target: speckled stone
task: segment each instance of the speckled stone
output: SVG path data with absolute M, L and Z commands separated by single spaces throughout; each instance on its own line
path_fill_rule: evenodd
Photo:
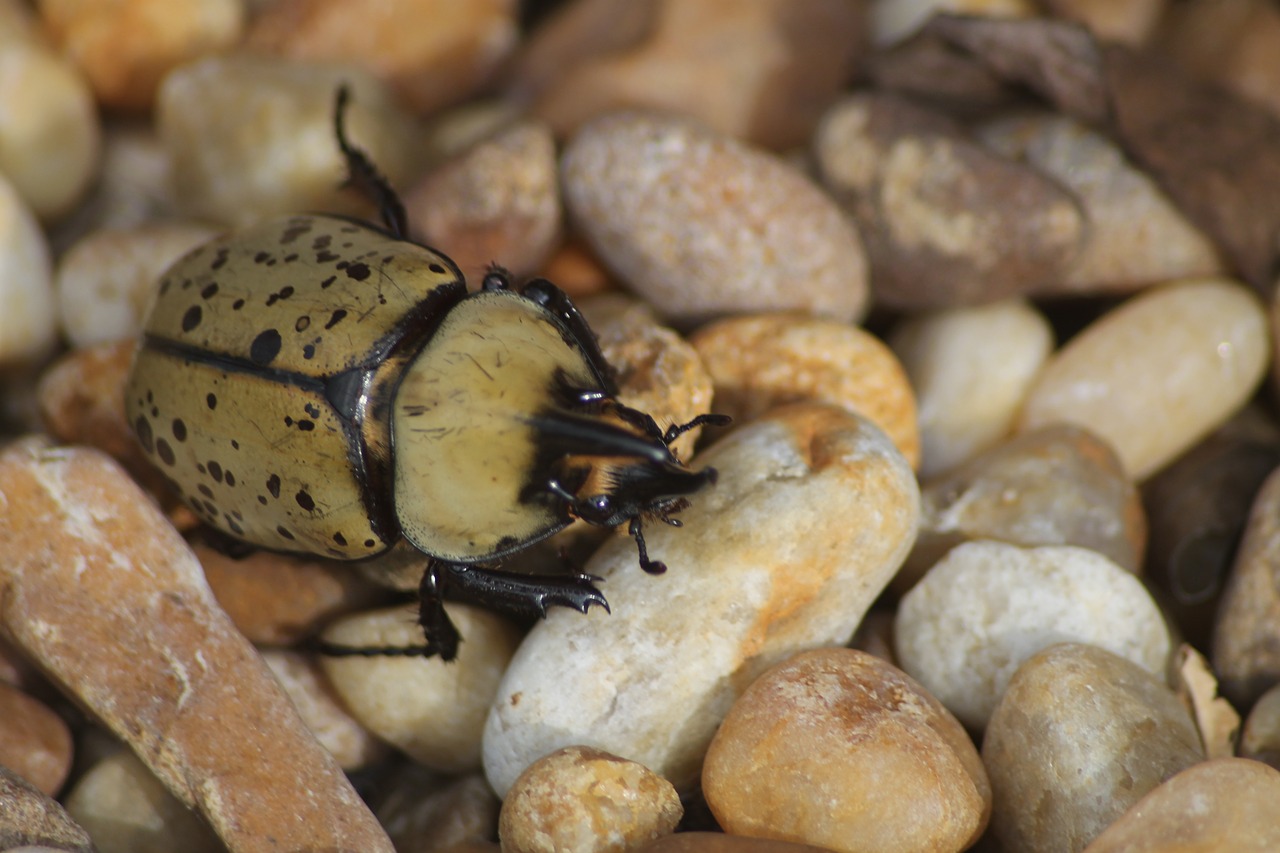
M 709 748 L 702 776 L 703 792 L 718 822 L 729 833 L 805 843 L 848 853 L 966 850 L 983 832 L 991 809 L 991 790 L 977 750 L 959 722 L 913 679 L 877 657 L 849 649 L 821 649 L 797 655 L 759 677 L 733 706 Z
M 1014 299 L 984 305 L 927 312 L 906 318 L 895 327 L 887 341 L 904 367 L 916 396 L 921 448 L 921 478 L 934 477 L 995 444 L 1010 431 L 1028 389 L 1053 346 L 1052 332 L 1044 316 L 1026 301 Z
M 1040 373 L 1025 402 L 1018 429 L 1027 430 L 1057 421 L 1076 422 L 1099 434 L 1115 447 L 1131 477 L 1144 480 L 1228 419 L 1251 397 L 1265 373 L 1270 347 L 1266 316 L 1257 298 L 1241 284 L 1223 279 L 1183 281 L 1149 290 L 1101 316 L 1054 355 Z
M 670 318 L 692 322 L 722 314 L 776 310 L 805 311 L 847 321 L 862 317 L 868 297 L 866 265 L 859 235 L 835 204 L 800 172 L 769 154 L 703 128 L 691 121 L 657 114 L 623 113 L 603 117 L 586 125 L 569 144 L 562 159 L 563 191 L 573 222 L 603 260 L 627 284 Z
M 499 836 L 504 853 L 550 853 L 567 849 L 587 853 L 621 853 L 673 832 L 684 811 L 673 785 L 643 766 L 596 749 L 570 746 L 547 755 L 526 768 L 507 792 L 499 819 Z
M 854 325 L 785 313 L 728 318 L 703 326 L 689 339 L 715 383 L 715 411 L 732 416 L 737 423 L 747 423 L 775 406 L 802 400 L 813 400 L 840 405 L 862 414 L 886 432 L 914 468 L 920 464 L 920 445 L 914 396 L 905 371 L 892 352 L 879 339 Z
M 286 849 L 390 851 L 391 845 L 332 758 L 311 736 L 269 670 L 216 604 L 189 549 L 146 496 L 110 458 L 87 448 L 51 449 L 29 439 L 0 452 L 0 495 L 8 509 L 0 518 L 0 625 L 64 690 L 127 742 L 180 800 L 199 809 L 232 853 Z
M 22 849 L 68 853 L 110 853 L 95 847 L 88 833 L 69 816 L 60 804 L 8 768 L 0 765 L 0 803 L 5 804 L 0 810 L 0 849 L 14 853 Z
M 557 610 L 533 628 L 508 668 L 485 729 L 484 756 L 486 775 L 501 794 L 528 764 L 558 747 L 577 744 L 593 746 L 646 765 L 684 791 L 695 783 L 705 750 L 723 714 L 756 674 L 798 650 L 848 642 L 859 620 L 898 567 L 915 533 L 919 494 L 910 468 L 885 434 L 865 420 L 836 407 L 796 403 L 731 432 L 695 460 L 695 467 L 715 466 L 719 483 L 695 496 L 680 516 L 684 527 L 646 526 L 649 554 L 670 567 L 660 578 L 639 571 L 634 543 L 618 536 L 605 543 L 584 568 L 601 577 L 613 614 L 594 607 L 587 615 Z
M 35 698 L 8 684 L 0 683 L 0 765 L 13 771 L 31 783 L 43 793 L 52 796 L 57 794 L 70 771 L 72 756 L 72 742 L 69 728 L 59 715 L 46 705 Z
M 993 713 L 983 741 L 982 754 L 995 795 L 991 826 L 1006 849 L 1032 853 L 1079 850 L 1132 804 L 1171 775 L 1204 759 L 1199 735 L 1188 712 L 1155 674 L 1103 649 L 1081 644 L 1057 644 L 1029 658 L 1016 672 Z
M 1162 672 L 1171 651 L 1169 632 L 1152 597 L 1134 576 L 1096 552 L 1070 546 L 1024 547 L 984 540 L 964 543 L 950 550 L 901 601 L 895 626 L 895 647 L 900 665 L 946 705 L 965 725 L 981 730 L 1017 668 L 1031 656 L 1053 644 L 1063 642 L 1092 643 L 1130 660 L 1152 673 Z

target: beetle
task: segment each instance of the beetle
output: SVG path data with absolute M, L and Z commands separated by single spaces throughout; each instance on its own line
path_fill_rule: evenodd
M 426 644 L 404 648 L 330 649 L 337 653 L 457 656 L 458 634 L 442 607 L 447 596 L 523 616 L 544 616 L 549 605 L 609 608 L 595 577 L 578 572 L 540 577 L 496 568 L 500 560 L 554 534 L 577 519 L 606 528 L 628 525 L 643 569 L 656 575 L 666 568 L 648 556 L 642 529 L 645 518 L 673 524 L 691 495 L 715 481 L 715 469 L 692 470 L 678 459 L 669 445 L 690 428 L 729 420 L 709 413 L 663 430 L 650 415 L 620 403 L 613 371 L 586 321 L 565 293 L 543 278 L 517 286 L 505 269 L 492 266 L 479 289 L 470 293 L 455 262 L 410 237 L 404 208 L 387 181 L 345 135 L 346 87 L 337 92 L 334 134 L 352 185 L 368 193 L 380 208 L 381 225 L 327 213 L 274 218 L 203 245 L 176 262 L 161 278 L 127 379 L 125 409 L 139 445 L 197 515 L 216 530 L 248 545 L 350 561 L 382 558 L 406 543 L 429 558 L 419 588 L 419 617 Z

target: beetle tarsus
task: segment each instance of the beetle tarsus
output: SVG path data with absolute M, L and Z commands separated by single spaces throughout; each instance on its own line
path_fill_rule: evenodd
M 334 130 L 339 148 L 344 158 L 348 171 L 346 185 L 368 196 L 378 207 L 381 219 L 389 232 L 398 239 L 409 240 L 406 208 L 387 180 L 377 169 L 364 151 L 350 143 L 346 135 L 345 120 L 346 110 L 350 100 L 350 91 L 348 85 L 342 84 L 336 93 L 334 111 Z
M 547 608 L 554 605 L 569 607 L 584 613 L 592 605 L 598 605 L 609 611 L 607 600 L 594 584 L 602 580 L 598 577 L 583 573 L 547 576 L 533 575 L 459 564 L 448 564 L 448 597 L 465 601 L 474 600 L 517 617 L 545 617 Z
M 663 443 L 669 445 L 682 434 L 696 427 L 704 425 L 722 427 L 727 426 L 732 423 L 732 418 L 726 415 L 718 414 L 702 414 L 681 425 L 672 424 L 662 436 Z
M 637 516 L 632 518 L 629 524 L 628 531 L 635 541 L 639 552 L 639 564 L 645 572 L 655 575 L 664 574 L 667 570 L 667 566 L 661 561 L 653 560 L 649 558 L 642 530 L 641 518 Z

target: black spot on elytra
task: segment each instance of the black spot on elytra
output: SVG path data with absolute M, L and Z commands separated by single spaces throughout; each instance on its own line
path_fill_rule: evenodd
M 268 262 L 272 257 L 270 253 L 265 251 L 260 251 L 253 257 L 253 263 L 258 264 L 263 264 Z
M 181 323 L 182 332 L 190 332 L 199 326 L 202 319 L 202 308 L 198 305 L 193 305 L 184 314 Z
M 211 517 L 217 517 L 219 514 L 219 510 L 216 504 L 211 501 L 204 501 L 203 504 L 204 509 L 207 515 Z
M 310 316 L 304 315 L 297 318 L 294 325 L 295 331 L 300 333 L 306 330 L 310 326 Z
M 226 485 L 230 486 L 234 486 L 236 481 L 233 474 L 229 469 L 224 472 L 224 478 Z
M 171 427 L 174 438 L 180 442 L 185 442 L 187 438 L 187 429 L 184 421 L 180 419 L 175 418 L 172 423 Z
M 164 295 L 168 292 L 172 284 L 171 280 L 166 278 L 161 281 L 159 289 L 159 294 Z
M 311 495 L 306 490 L 300 490 L 295 496 L 296 503 L 304 510 L 308 512 L 314 511 L 315 507 L 315 502 Z
M 264 506 L 268 503 L 266 496 L 262 495 L 257 495 L 257 499 L 260 504 Z
M 202 298 L 207 300 L 218 294 L 219 286 L 217 282 L 211 282 L 202 289 L 201 294 Z
M 207 464 L 208 473 L 215 481 L 220 483 L 223 482 L 223 471 L 221 465 L 216 461 L 210 460 Z
M 209 409 L 212 410 L 216 409 L 217 403 L 217 399 L 216 395 L 212 393 L 208 393 L 206 396 L 206 404 Z
M 228 515 L 224 515 L 224 519 L 229 529 L 236 535 L 243 535 L 244 531 L 242 527 L 235 519 Z
M 428 269 L 432 272 L 436 274 L 446 274 L 446 268 L 440 264 L 434 262 L 428 265 Z
M 295 242 L 298 238 L 308 233 L 311 229 L 311 223 L 304 221 L 298 221 L 290 224 L 281 234 L 279 241 L 280 245 L 284 245 Z
M 239 441 L 232 439 L 230 442 L 231 447 L 236 450 L 240 449 Z
M 152 405 L 150 412 L 152 417 L 158 417 L 159 413 L 158 407 Z
M 344 319 L 348 313 L 345 309 L 335 309 L 332 313 L 328 321 L 325 326 L 326 331 L 327 330 L 331 329 Z
M 309 360 L 313 358 L 315 354 L 315 346 L 312 344 L 308 344 L 303 347 L 302 353 L 304 360 Z
M 281 349 L 282 339 L 278 330 L 273 328 L 262 331 L 253 341 L 250 348 L 250 360 L 260 366 L 266 366 L 276 358 Z
M 240 310 L 245 304 L 245 300 L 242 298 L 237 298 L 232 304 L 232 310 Z
M 336 276 L 330 276 L 322 281 L 321 280 L 320 286 L 322 289 L 326 289 L 330 287 L 336 280 Z
M 154 442 L 153 431 L 150 422 L 144 415 L 139 415 L 135 421 L 134 426 L 134 430 L 139 442 L 145 451 L 149 454 L 154 452 Z
M 369 278 L 371 271 L 370 267 L 364 263 L 355 263 L 347 267 L 346 272 L 347 276 L 352 279 L 358 281 L 363 281 Z
M 176 457 L 172 448 L 165 439 L 161 438 L 156 441 L 156 452 L 161 461 L 170 466 L 174 465 Z
M 327 263 L 339 260 L 341 256 L 328 251 L 322 251 L 317 253 L 316 258 L 316 263 Z
M 314 239 L 311 245 L 312 249 L 319 251 L 326 249 L 331 245 L 332 239 L 332 235 L 326 234 L 321 234 Z
M 300 256 L 296 253 L 289 253 L 282 258 L 283 263 L 292 263 L 297 261 Z
M 203 475 L 207 473 L 207 469 L 203 463 L 197 463 L 196 467 L 198 472 Z
M 369 548 L 373 548 L 376 544 L 375 540 L 371 539 L 366 539 L 364 542 L 364 547 Z
M 312 403 L 305 403 L 304 409 L 308 415 L 314 418 L 318 418 L 320 416 L 321 412 L 319 407 Z
M 269 307 L 273 305 L 278 301 L 287 299 L 294 294 L 295 290 L 292 286 L 286 286 L 279 291 L 269 295 L 266 304 Z
M 345 547 L 349 544 L 341 532 L 335 532 L 333 535 L 333 540 L 339 545 Z
M 279 498 L 281 486 L 281 478 L 276 474 L 272 474 L 267 481 L 266 485 L 269 492 L 273 498 Z
M 224 266 L 228 259 L 229 255 L 229 251 L 227 247 L 223 247 L 218 249 L 213 260 L 210 265 L 210 270 L 217 270 Z
M 304 419 L 297 422 L 297 426 L 300 431 L 307 432 L 313 431 L 315 428 L 314 422 L 309 420 Z
M 212 489 L 207 484 L 201 483 L 197 485 L 197 489 L 201 494 L 207 498 L 212 499 L 214 496 Z
M 295 539 L 294 535 L 286 528 L 282 525 L 278 525 L 276 529 L 277 533 L 284 538 L 291 540 Z

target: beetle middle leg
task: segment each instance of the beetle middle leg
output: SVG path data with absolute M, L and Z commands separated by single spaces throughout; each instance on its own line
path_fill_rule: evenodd
M 426 642 L 422 645 L 402 646 L 349 646 L 321 641 L 315 643 L 316 650 L 321 654 L 332 657 L 360 656 L 365 657 L 393 656 L 408 657 L 427 657 L 438 656 L 444 661 L 455 660 L 460 639 L 459 633 L 444 609 L 444 589 L 448 582 L 450 568 L 454 565 L 433 559 L 429 561 L 419 586 L 419 608 L 418 623 L 423 629 Z

